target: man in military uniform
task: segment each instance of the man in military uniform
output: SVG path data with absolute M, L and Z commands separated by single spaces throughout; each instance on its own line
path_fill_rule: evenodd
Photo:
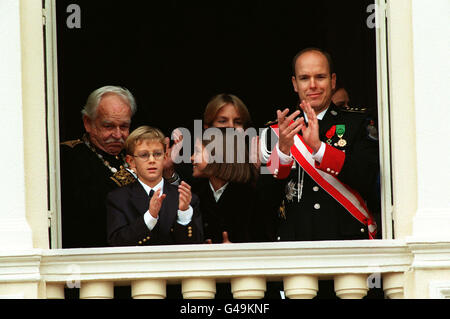
M 86 104 L 82 111 L 82 118 L 86 133 L 78 140 L 63 142 L 60 148 L 61 178 L 62 218 L 62 248 L 94 247 L 108 247 L 107 241 L 105 197 L 111 190 L 135 181 L 134 175 L 128 170 L 123 149 L 125 141 L 128 136 L 132 116 L 136 110 L 136 104 L 133 96 L 127 89 L 114 86 L 106 86 L 93 91 L 89 96 Z
M 378 157 L 378 144 L 368 137 L 365 112 L 335 107 L 331 99 L 337 76 L 333 73 L 331 58 L 327 53 L 319 49 L 310 48 L 302 51 L 294 57 L 292 83 L 301 101 L 300 109 L 289 115 L 289 109 L 277 112 L 277 124 L 273 123 L 261 135 L 261 150 L 269 169 L 275 178 L 269 175 L 264 177 L 267 182 L 265 187 L 280 204 L 277 240 L 339 240 L 376 238 L 376 225 L 372 215 L 367 209 L 365 201 L 373 192 L 379 170 Z

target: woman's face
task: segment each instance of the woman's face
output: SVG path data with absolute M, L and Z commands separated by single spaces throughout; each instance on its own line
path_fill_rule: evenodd
M 205 148 L 199 139 L 197 139 L 194 148 L 194 153 L 191 157 L 191 161 L 193 165 L 193 176 L 196 177 L 208 177 L 203 172 L 206 167 L 208 163 L 208 159 L 209 157 Z
M 226 127 L 233 128 L 243 128 L 244 123 L 238 110 L 234 105 L 230 104 L 225 104 L 218 112 L 214 120 L 211 125 L 212 127 L 216 127 L 220 128 L 223 127 L 228 128 Z M 207 129 L 209 126 L 205 125 Z

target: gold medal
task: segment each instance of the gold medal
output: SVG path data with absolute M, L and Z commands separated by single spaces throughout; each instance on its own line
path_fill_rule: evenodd
M 345 125 L 343 124 L 339 125 L 336 125 L 336 134 L 339 138 L 337 144 L 339 147 L 343 147 L 346 146 L 347 143 L 345 139 L 342 138 L 345 132 Z

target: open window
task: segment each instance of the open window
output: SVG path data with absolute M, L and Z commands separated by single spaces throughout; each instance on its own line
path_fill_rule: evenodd
M 101 86 L 110 84 L 125 86 L 136 96 L 138 111 L 133 119 L 132 128 L 151 122 L 168 133 L 178 126 L 191 128 L 195 119 L 201 119 L 206 102 L 216 93 L 227 92 L 238 95 L 249 108 L 255 127 L 261 127 L 268 121 L 274 119 L 277 107 L 295 106 L 297 98 L 291 83 L 291 59 L 301 49 L 308 46 L 320 47 L 332 53 L 337 75 L 341 78 L 350 94 L 350 105 L 369 108 L 378 119 L 381 170 L 382 238 L 389 239 L 393 237 L 390 160 L 389 105 L 385 4 L 385 0 L 370 0 L 346 2 L 328 1 L 317 2 L 303 1 L 215 1 L 125 2 L 101 0 L 93 1 L 43 0 L 45 17 L 49 170 L 49 204 L 51 231 L 51 248 L 61 247 L 60 221 L 61 211 L 59 188 L 59 142 L 80 137 L 83 132 L 80 111 L 89 93 Z

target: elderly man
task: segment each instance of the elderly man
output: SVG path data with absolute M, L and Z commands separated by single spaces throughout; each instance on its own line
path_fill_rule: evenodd
M 133 96 L 127 89 L 114 86 L 105 86 L 94 91 L 90 94 L 82 111 L 82 119 L 86 132 L 81 139 L 63 142 L 60 149 L 61 171 L 62 225 L 62 248 L 95 247 L 107 247 L 105 197 L 111 190 L 134 181 L 134 176 L 128 171 L 123 150 L 125 141 L 129 134 L 131 119 L 136 110 L 136 104 Z
M 268 161 L 267 165 L 276 178 L 269 178 L 273 196 L 281 203 L 277 233 L 277 240 L 334 240 L 367 239 L 376 237 L 376 224 L 364 201 L 373 193 L 378 171 L 378 144 L 368 137 L 366 126 L 366 115 L 349 109 L 339 108 L 332 103 L 332 94 L 336 84 L 336 75 L 333 71 L 330 55 L 320 49 L 309 48 L 300 52 L 294 57 L 292 82 L 301 102 L 300 109 L 289 115 L 289 110 L 277 110 L 277 123 L 271 123 L 270 127 L 261 136 L 262 153 Z M 269 140 L 277 141 L 270 145 Z

